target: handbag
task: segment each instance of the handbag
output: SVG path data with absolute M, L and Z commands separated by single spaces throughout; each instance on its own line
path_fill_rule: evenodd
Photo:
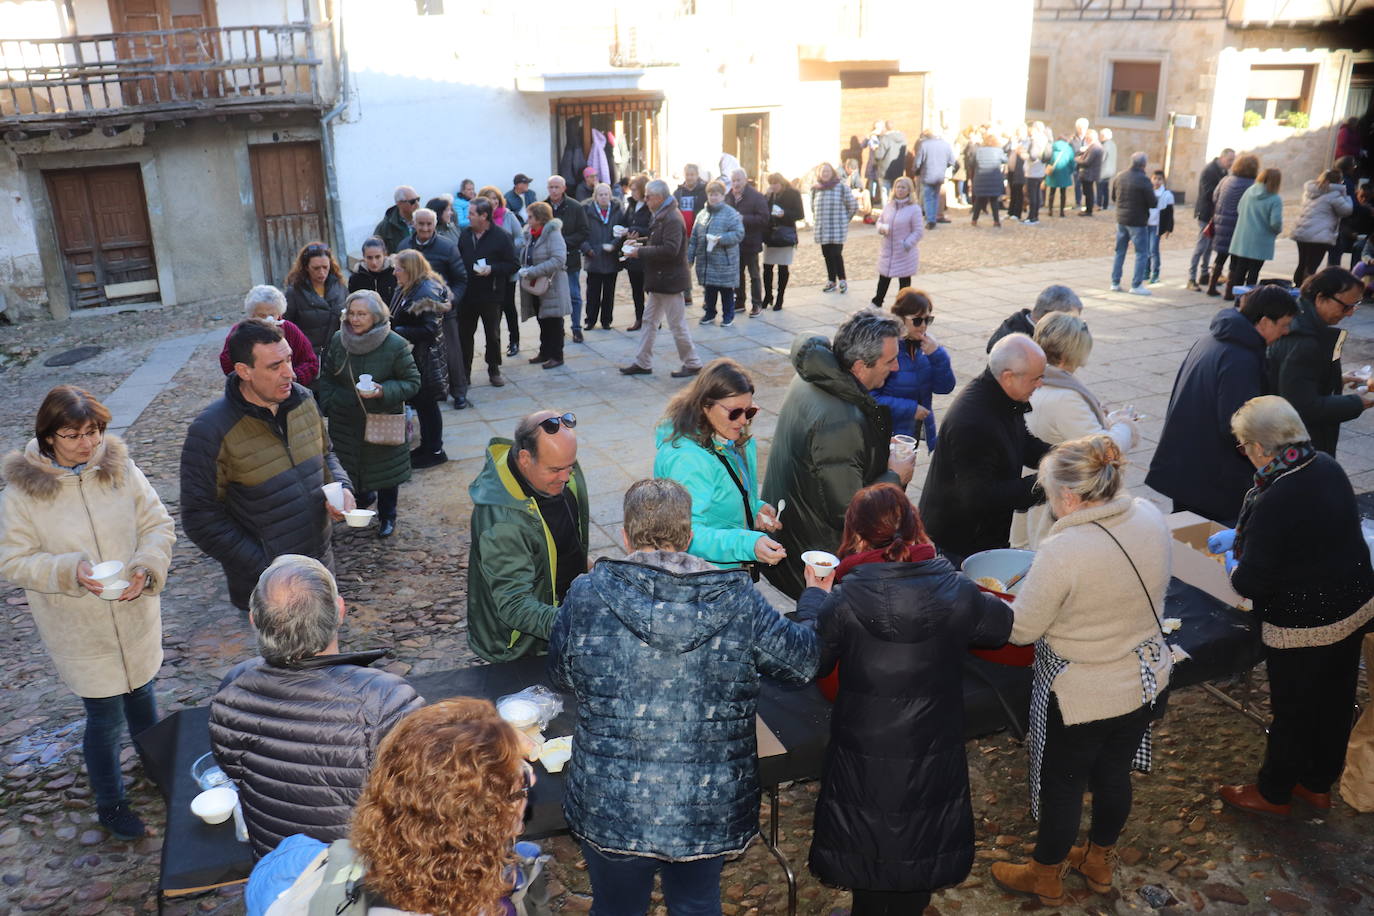
M 1203 235 L 1209 238 L 1213 238 L 1215 234 L 1215 225 L 1214 220 L 1209 220 L 1202 231 Z
M 795 226 L 787 225 L 779 225 L 774 227 L 767 242 L 768 247 L 790 247 L 798 245 L 799 240 Z
M 395 414 L 369 413 L 355 383 L 353 389 L 357 400 L 365 416 L 365 423 L 363 441 L 369 444 L 392 446 L 405 445 L 409 439 L 405 412 Z M 351 369 L 351 359 L 346 358 L 345 368 L 350 378 L 354 378 Z
M 713 450 L 713 454 L 721 463 L 732 481 L 741 494 L 744 511 L 745 525 L 745 530 L 755 530 L 753 526 L 752 511 L 748 490 L 737 474 L 727 458 L 719 452 Z M 748 571 L 752 581 L 757 582 L 761 579 L 760 563 L 754 561 L 741 562 L 741 567 Z
M 537 298 L 541 298 L 548 293 L 551 283 L 550 278 L 546 276 L 532 277 L 527 276 L 520 279 L 520 285 L 522 290 L 531 295 Z

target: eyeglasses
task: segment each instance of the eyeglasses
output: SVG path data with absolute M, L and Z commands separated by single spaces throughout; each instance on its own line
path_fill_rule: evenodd
M 55 436 L 65 441 L 72 442 L 83 440 L 88 440 L 93 442 L 98 441 L 103 437 L 103 429 L 97 429 L 91 431 L 73 434 L 54 433 Z
M 534 784 L 534 772 L 532 767 L 527 763 L 522 763 L 522 770 L 523 784 L 522 788 L 512 793 L 509 799 L 511 801 L 518 801 L 527 798 Z
M 1343 312 L 1347 314 L 1352 313 L 1359 308 L 1363 300 L 1359 298 L 1352 302 L 1345 301 L 1333 295 L 1331 298 L 1342 306 Z
M 1245 442 L 1239 442 L 1235 447 L 1238 452 L 1244 456 L 1247 452 L 1247 447 L 1249 443 Z
M 569 412 L 558 416 L 552 417 L 539 421 L 539 427 L 549 434 L 553 435 L 558 433 L 560 425 L 572 429 L 576 428 L 577 424 L 577 419 L 573 413 Z
M 732 422 L 737 421 L 742 415 L 747 421 L 751 421 L 756 416 L 760 409 L 758 406 L 752 405 L 748 407 L 739 407 L 728 409 L 718 403 L 712 406 L 718 406 L 725 411 L 728 421 Z

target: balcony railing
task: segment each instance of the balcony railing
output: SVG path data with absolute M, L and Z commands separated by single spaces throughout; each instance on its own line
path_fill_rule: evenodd
M 1128 21 L 1170 20 L 1218 20 L 1226 18 L 1227 0 L 1035 0 L 1035 18 L 1045 20 Z
M 0 39 L 0 127 L 50 127 L 79 125 L 113 119 L 163 119 L 320 106 L 317 69 L 322 62 L 314 56 L 312 27 L 306 24 L 193 28 L 37 39 Z

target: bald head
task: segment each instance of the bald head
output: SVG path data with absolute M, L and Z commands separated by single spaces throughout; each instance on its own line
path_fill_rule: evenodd
M 577 457 L 577 439 L 573 428 L 565 419 L 573 415 L 550 410 L 545 410 L 530 414 L 520 420 L 516 428 L 512 448 L 515 453 L 517 466 L 531 487 L 547 496 L 555 496 L 561 493 L 571 477 Z M 573 416 L 572 425 L 577 422 Z
M 1029 401 L 1031 394 L 1043 383 L 1046 361 L 1044 350 L 1029 337 L 1023 334 L 1010 334 L 998 341 L 991 350 L 988 360 L 988 372 L 995 378 L 1010 399 L 1021 402 Z

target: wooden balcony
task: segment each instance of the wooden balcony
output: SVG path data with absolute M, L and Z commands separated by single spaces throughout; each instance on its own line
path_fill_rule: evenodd
M 312 26 L 305 24 L 207 27 L 37 39 L 0 39 L 0 131 L 10 135 L 62 129 L 83 129 L 107 125 L 246 113 L 258 118 L 265 112 L 321 109 L 319 68 L 323 62 L 315 56 Z

